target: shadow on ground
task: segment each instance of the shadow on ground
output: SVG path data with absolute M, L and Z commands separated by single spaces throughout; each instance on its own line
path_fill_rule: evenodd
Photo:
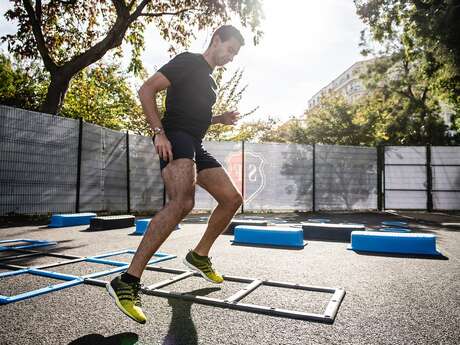
M 127 345 L 136 344 L 138 340 L 138 335 L 130 332 L 125 332 L 127 333 L 122 333 L 110 336 L 111 337 L 105 337 L 99 334 L 92 334 L 86 335 L 71 342 L 67 345 Z
M 47 248 L 42 247 L 40 248 L 31 248 L 30 250 L 24 249 L 23 250 L 17 249 L 5 250 L 0 252 L 0 265 L 3 264 L 15 265 L 28 267 L 37 257 L 55 257 L 57 261 L 62 261 L 66 257 L 65 251 L 78 248 L 86 247 L 88 245 L 81 245 L 73 246 L 69 244 L 65 245 L 61 245 L 68 242 L 72 242 L 74 240 L 65 240 L 59 242 L 59 247 L 51 246 Z M 60 258 L 59 255 L 64 255 Z M 68 259 L 71 258 L 70 254 Z
M 162 345 L 174 345 L 181 344 L 194 345 L 198 344 L 198 337 L 195 325 L 191 316 L 191 307 L 193 302 L 186 301 L 174 298 L 169 298 L 168 302 L 172 309 L 172 315 L 168 333 L 164 339 Z M 220 288 L 215 287 L 213 288 L 204 288 L 191 291 L 186 293 L 197 296 L 204 296 L 220 289 Z

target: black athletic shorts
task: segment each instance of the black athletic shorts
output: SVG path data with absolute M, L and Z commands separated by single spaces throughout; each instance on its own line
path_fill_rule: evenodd
M 196 168 L 198 172 L 205 169 L 219 167 L 223 166 L 208 152 L 204 149 L 201 138 L 200 140 L 191 135 L 183 131 L 167 131 L 165 133 L 172 146 L 173 160 L 183 158 L 189 158 L 196 162 Z M 167 166 L 168 162 L 160 158 L 160 166 L 161 170 Z

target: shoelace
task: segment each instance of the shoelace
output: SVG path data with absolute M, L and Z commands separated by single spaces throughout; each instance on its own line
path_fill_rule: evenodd
M 132 289 L 134 300 L 134 305 L 137 306 L 141 307 L 142 305 L 141 298 L 139 294 L 140 289 L 144 286 L 143 285 L 139 283 L 135 283 L 134 285 L 133 283 Z
M 215 273 L 215 271 L 212 266 L 211 259 L 211 257 L 207 257 L 206 260 L 206 261 L 209 266 L 210 271 L 213 273 Z

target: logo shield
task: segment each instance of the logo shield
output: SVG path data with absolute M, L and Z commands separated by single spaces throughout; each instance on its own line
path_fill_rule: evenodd
M 227 171 L 234 182 L 237 188 L 243 196 L 244 202 L 248 203 L 255 198 L 260 191 L 262 191 L 265 186 L 264 164 L 264 160 L 262 156 L 246 150 L 245 154 L 244 169 L 244 193 L 243 190 L 243 166 L 242 168 L 243 161 L 242 152 L 235 152 L 231 153 L 226 157 Z

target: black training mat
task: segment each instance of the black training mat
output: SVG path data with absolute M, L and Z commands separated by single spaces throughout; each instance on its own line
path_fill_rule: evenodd
M 248 219 L 244 220 L 232 220 L 230 224 L 228 226 L 223 233 L 225 234 L 229 234 L 233 235 L 235 227 L 239 225 L 244 225 L 263 226 L 267 226 L 268 224 L 266 220 L 257 220 Z
M 135 224 L 135 217 L 131 215 L 119 215 L 115 216 L 105 216 L 95 217 L 91 219 L 90 226 L 87 230 L 91 231 L 106 230 L 133 227 Z

